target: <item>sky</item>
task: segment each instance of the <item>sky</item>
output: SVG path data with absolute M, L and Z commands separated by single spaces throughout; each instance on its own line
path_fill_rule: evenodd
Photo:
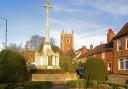
M 55 40 L 57 45 L 60 46 L 60 35 L 62 30 L 63 30 L 67 33 L 74 31 L 74 49 L 77 49 L 82 47 L 83 46 L 87 46 L 88 49 L 90 44 L 92 44 L 95 46 L 100 44 L 101 42 L 104 43 L 106 42 L 106 35 L 109 28 L 112 28 L 115 33 L 117 33 L 123 26 L 128 20 L 128 0 L 50 0 L 52 7 L 50 10 L 49 21 L 50 27 L 50 37 L 53 37 Z M 45 30 L 45 10 L 43 6 L 45 2 L 45 0 L 0 0 L 0 17 L 3 17 L 8 19 L 8 46 L 9 44 L 10 43 L 23 44 L 30 39 L 32 35 L 37 35 L 44 36 Z M 4 20 L 0 20 L 0 49 L 3 48 L 3 42 L 5 42 L 5 22 Z

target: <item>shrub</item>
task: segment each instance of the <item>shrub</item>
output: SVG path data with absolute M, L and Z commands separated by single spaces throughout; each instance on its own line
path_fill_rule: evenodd
M 15 84 L 17 83 L 13 84 L 15 83 L 11 84 L 2 84 L 0 85 L 0 89 L 49 89 L 53 86 L 52 82 L 47 81 L 39 82 L 34 82 L 31 81 L 22 83 Z
M 82 88 L 86 87 L 87 81 L 88 80 L 82 80 L 84 79 L 80 80 L 71 80 L 67 82 L 67 86 L 71 88 L 78 88 L 78 87 Z M 97 84 L 99 84 L 95 81 L 90 81 L 88 85 L 88 87 L 92 88 L 97 87 Z
M 110 82 L 102 81 L 89 81 L 88 87 L 90 88 L 103 89 L 128 89 L 128 85 L 124 84 L 118 84 Z M 71 88 L 79 88 L 77 87 L 82 88 L 86 87 L 87 83 L 87 80 L 83 81 L 85 80 L 78 80 L 80 81 L 76 80 L 71 80 L 67 82 L 67 86 Z
M 117 84 L 112 82 L 104 81 L 98 81 L 98 87 L 102 88 L 101 87 L 107 88 L 106 87 L 108 88 L 117 89 L 128 89 L 128 86 L 125 84 Z
M 1 84 L 0 87 L 0 89 L 6 89 L 7 85 L 8 84 Z
M 66 72 L 75 72 L 77 65 L 74 61 L 74 63 L 72 62 L 72 58 L 67 56 L 63 56 L 65 57 L 61 58 L 60 63 L 60 67 Z
M 18 53 L 14 51 L 10 50 L 3 50 L 0 55 L 0 82 L 2 83 L 17 82 L 22 82 L 27 80 L 27 69 L 24 57 L 22 56 Z
M 85 61 L 84 70 L 85 75 L 84 73 L 85 79 L 90 80 L 104 80 L 102 81 L 106 80 L 107 74 L 107 69 L 106 65 L 102 59 L 96 58 L 88 58 L 86 62 Z
M 71 88 L 76 88 L 81 87 L 82 89 L 85 85 L 83 84 L 86 84 L 86 81 L 82 80 L 71 80 L 67 81 L 67 86 Z

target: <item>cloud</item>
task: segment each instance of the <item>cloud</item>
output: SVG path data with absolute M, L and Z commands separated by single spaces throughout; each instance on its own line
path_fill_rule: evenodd
M 102 0 L 104 1 L 102 1 L 98 0 L 101 1 L 96 3 L 97 4 L 93 4 L 94 8 L 95 6 L 96 8 L 104 11 L 114 15 L 127 15 L 128 13 L 128 2 L 124 1 L 126 2 L 121 1 L 121 3 L 119 0 L 115 1 L 111 1 L 110 2 L 108 1 Z M 100 6 L 103 5 L 103 7 Z
M 113 15 L 117 16 L 122 15 L 120 16 L 125 15 L 127 15 L 128 13 L 128 1 L 126 0 L 96 0 L 98 1 L 92 0 L 71 0 L 74 5 L 77 6 L 88 7 L 89 5 L 89 7 L 94 9 L 95 8 L 98 12 L 100 10 L 102 12 L 106 12 Z
M 58 5 L 54 6 L 53 10 L 59 12 L 63 12 L 72 13 L 74 12 L 81 13 L 85 11 L 83 9 L 71 8 L 70 6 L 70 8 L 62 6 L 56 6 Z
M 94 46 L 95 48 L 95 46 L 100 44 L 102 41 L 102 43 L 106 43 L 106 36 L 104 35 L 93 35 L 89 34 L 92 36 L 79 35 L 81 34 L 77 35 L 75 35 L 75 49 L 77 49 L 83 46 L 87 46 L 88 49 L 92 43 Z
M 75 20 L 69 21 L 66 20 L 64 21 L 53 18 L 51 20 L 53 26 L 51 26 L 50 31 L 50 36 L 54 38 L 55 40 L 56 38 L 56 42 L 59 47 L 60 45 L 60 41 L 61 31 L 64 30 L 67 32 L 70 32 L 73 30 L 74 32 L 74 43 L 75 49 L 77 49 L 83 46 L 84 45 L 86 45 L 89 49 L 89 47 L 91 43 L 95 46 L 101 43 L 102 42 L 106 42 L 106 33 L 107 27 L 103 25 L 99 25 L 95 23 L 88 22 L 84 22 L 81 20 L 73 21 Z M 68 29 L 63 29 L 66 23 L 68 26 L 70 23 L 70 28 L 69 26 L 68 31 L 66 30 Z

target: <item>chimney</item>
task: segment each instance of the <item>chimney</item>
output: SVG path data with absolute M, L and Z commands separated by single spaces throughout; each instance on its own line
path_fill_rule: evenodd
M 82 46 L 82 54 L 84 54 L 88 51 L 87 50 L 86 46 Z
M 107 35 L 107 42 L 110 42 L 113 38 L 115 35 L 115 34 L 112 29 L 113 28 L 109 28 Z
M 93 45 L 91 43 L 90 48 L 90 50 L 93 50 Z

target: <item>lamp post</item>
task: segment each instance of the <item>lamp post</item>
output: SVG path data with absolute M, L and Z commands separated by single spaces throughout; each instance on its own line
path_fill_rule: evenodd
M 6 24 L 6 28 L 5 37 L 5 48 L 7 48 L 7 19 L 2 17 L 0 17 L 0 19 L 5 20 Z

